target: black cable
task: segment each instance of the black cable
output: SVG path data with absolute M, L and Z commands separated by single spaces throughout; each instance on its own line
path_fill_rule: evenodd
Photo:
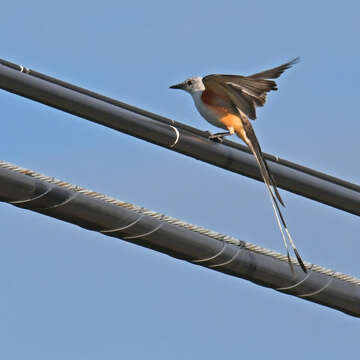
M 257 246 L 194 226 L 190 226 L 176 219 L 166 218 L 160 214 L 109 198 L 89 190 L 79 188 L 67 183 L 22 169 L 4 162 L 0 162 L 0 201 L 5 202 L 46 215 L 92 230 L 161 252 L 205 267 L 248 280 L 261 285 L 338 310 L 360 318 L 360 280 L 352 277 L 307 264 L 309 271 L 306 276 L 298 265 L 294 266 L 294 275 L 291 271 L 285 256 Z M 140 262 L 138 267 L 144 270 Z
M 237 173 L 262 181 L 258 168 L 253 157 L 245 146 L 226 140 L 221 144 L 213 143 L 207 139 L 208 134 L 192 127 L 131 106 L 118 101 L 73 85 L 9 62 L 0 59 L 0 88 L 40 102 L 78 116 L 128 134 L 187 155 Z M 295 193 L 360 216 L 360 186 L 273 156 L 265 154 L 270 169 L 279 187 Z

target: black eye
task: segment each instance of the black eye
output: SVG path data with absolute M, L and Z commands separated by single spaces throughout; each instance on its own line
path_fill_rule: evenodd
M 192 85 L 192 81 L 188 80 L 190 81 L 187 81 L 187 85 L 190 86 Z

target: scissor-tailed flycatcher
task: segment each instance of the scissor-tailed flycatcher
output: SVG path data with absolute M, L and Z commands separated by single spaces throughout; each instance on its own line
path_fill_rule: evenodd
M 308 272 L 296 248 L 279 207 L 278 201 L 284 206 L 283 201 L 277 189 L 276 183 L 270 173 L 266 162 L 264 158 L 258 141 L 249 119 L 256 120 L 256 108 L 265 105 L 267 92 L 277 89 L 276 81 L 268 80 L 278 78 L 283 72 L 297 62 L 298 58 L 289 62 L 278 67 L 248 76 L 232 75 L 210 75 L 203 77 L 191 77 L 179 84 L 169 87 L 172 89 L 180 89 L 190 93 L 195 103 L 196 108 L 205 119 L 214 126 L 227 130 L 227 132 L 221 132 L 209 136 L 210 139 L 222 142 L 223 137 L 236 133 L 249 147 L 255 157 L 263 179 L 269 192 L 273 208 L 284 242 L 289 262 L 291 267 L 290 256 L 284 230 L 296 256 L 298 261 L 304 272 Z

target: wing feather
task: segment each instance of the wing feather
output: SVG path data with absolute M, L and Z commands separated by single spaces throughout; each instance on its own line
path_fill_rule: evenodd
M 223 94 L 225 89 L 226 96 L 231 100 L 233 106 L 237 106 L 237 107 L 252 120 L 256 120 L 256 107 L 265 106 L 267 93 L 273 90 L 277 90 L 277 85 L 275 81 L 269 79 L 278 78 L 283 72 L 294 64 L 300 60 L 296 57 L 295 59 L 278 67 L 258 73 L 249 76 L 233 75 L 226 75 L 222 74 L 205 76 L 202 81 L 204 82 L 205 87 L 209 86 L 215 89 L 217 93 Z
M 284 64 L 274 68 L 258 73 L 248 76 L 249 78 L 258 79 L 273 79 L 277 78 L 287 69 L 291 67 L 295 64 L 299 62 L 300 58 L 296 56 L 296 58 L 287 63 Z

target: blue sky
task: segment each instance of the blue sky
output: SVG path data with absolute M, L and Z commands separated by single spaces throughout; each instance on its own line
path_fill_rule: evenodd
M 105 1 L 93 3 L 77 1 L 19 3 L 4 0 L 0 15 L 1 57 L 8 60 L 205 130 L 215 130 L 196 113 L 190 96 L 167 87 L 189 76 L 216 73 L 248 74 L 278 65 L 296 56 L 302 61 L 280 78 L 278 92 L 270 94 L 266 106 L 259 111 L 254 127 L 264 151 L 359 184 L 360 170 L 358 163 L 360 122 L 358 112 L 360 87 L 359 6 L 358 1 L 271 1 Z M 236 356 L 274 359 L 280 353 L 299 360 L 319 354 L 330 360 L 358 354 L 359 320 L 333 310 L 169 257 L 165 255 L 2 203 L 0 207 L 2 235 L 0 245 L 0 358 L 5 359 L 139 359 L 227 358 Z M 279 251 L 284 251 L 264 185 L 122 134 L 0 90 L 2 117 L 1 159 L 224 233 Z M 282 191 L 289 226 L 304 258 L 308 261 L 359 277 L 360 227 L 358 217 Z

